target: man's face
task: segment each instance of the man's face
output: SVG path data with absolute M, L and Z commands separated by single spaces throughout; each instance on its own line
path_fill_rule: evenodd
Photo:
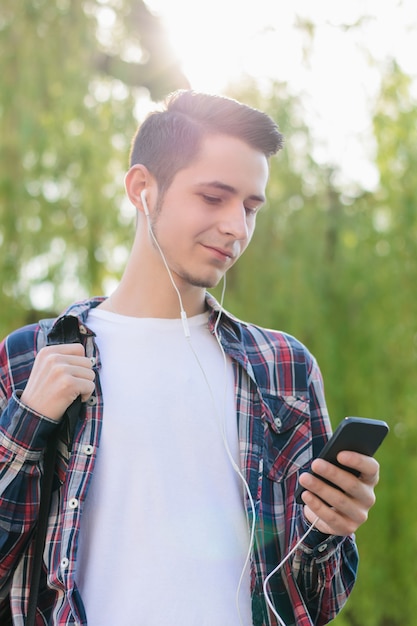
M 178 172 L 163 197 L 160 209 L 153 214 L 153 229 L 171 270 L 176 277 L 178 286 L 186 284 L 206 288 L 214 287 L 247 247 L 254 231 L 257 211 L 265 200 L 265 189 L 268 177 L 268 164 L 265 155 L 236 138 L 225 135 L 209 135 L 204 138 L 197 158 L 186 168 Z

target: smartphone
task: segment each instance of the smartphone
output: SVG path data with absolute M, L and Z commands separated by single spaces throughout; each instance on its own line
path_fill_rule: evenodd
M 358 417 L 346 417 L 338 426 L 331 437 L 323 448 L 318 457 L 330 462 L 335 465 L 352 473 L 352 474 L 359 475 L 358 471 L 340 464 L 337 460 L 338 453 L 344 450 L 353 451 L 369 456 L 373 456 L 389 431 L 387 423 L 381 420 L 377 420 Z M 295 494 L 297 503 L 302 503 L 301 494 L 305 489 L 299 484 Z M 320 477 L 321 480 L 338 488 L 330 482 Z

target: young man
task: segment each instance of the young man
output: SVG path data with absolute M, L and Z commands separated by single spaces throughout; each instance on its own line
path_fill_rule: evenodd
M 37 520 L 44 447 L 70 403 L 80 395 L 84 403 L 71 443 L 63 430 L 51 507 L 36 625 L 141 626 L 247 626 L 327 624 L 339 612 L 350 592 L 356 575 L 357 553 L 352 533 L 366 520 L 378 478 L 378 464 L 374 459 L 348 452 L 341 453 L 339 461 L 359 471 L 359 478 L 317 459 L 312 466 L 318 475 L 332 480 L 343 492 L 311 475 L 299 476 L 331 434 L 318 365 L 304 346 L 291 336 L 238 321 L 205 292 L 218 283 L 251 241 L 258 212 L 265 199 L 269 159 L 283 144 L 276 124 L 264 114 L 227 98 L 182 91 L 168 99 L 165 109 L 149 116 L 134 139 L 126 187 L 128 197 L 137 209 L 137 227 L 131 255 L 119 286 L 108 299 L 98 298 L 73 305 L 54 325 L 50 336 L 56 340 L 59 324 L 70 315 L 77 318 L 82 343 L 45 346 L 46 334 L 38 324 L 19 330 L 6 339 L 1 351 L 0 490 L 0 600 L 10 602 L 15 626 L 23 626 L 27 607 L 30 564 L 33 557 L 32 533 Z M 305 488 L 302 505 L 293 498 L 298 479 Z M 265 584 L 266 578 L 302 538 L 297 548 Z

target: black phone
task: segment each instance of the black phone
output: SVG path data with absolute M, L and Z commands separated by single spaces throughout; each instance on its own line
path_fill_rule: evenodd
M 330 462 L 339 467 L 359 476 L 358 471 L 340 464 L 337 460 L 338 453 L 344 450 L 353 451 L 369 456 L 373 456 L 389 431 L 389 427 L 385 421 L 358 417 L 346 417 L 338 426 L 331 437 L 323 448 L 318 457 Z M 301 493 L 306 489 L 299 484 L 295 495 L 297 503 L 303 503 Z M 320 479 L 336 487 L 338 487 L 330 482 L 320 477 Z

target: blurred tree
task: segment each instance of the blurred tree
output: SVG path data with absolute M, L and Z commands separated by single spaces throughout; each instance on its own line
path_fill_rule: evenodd
M 284 151 L 272 161 L 267 207 L 260 214 L 254 240 L 239 263 L 229 273 L 225 305 L 241 317 L 290 332 L 305 342 L 317 357 L 325 378 L 329 409 L 334 425 L 345 415 L 354 414 L 387 419 L 392 431 L 378 454 L 382 469 L 377 505 L 358 534 L 361 557 L 359 580 L 348 606 L 334 622 L 341 626 L 400 626 L 416 624 L 417 602 L 413 586 L 417 537 L 413 515 L 417 496 L 414 486 L 417 458 L 416 407 L 417 311 L 416 285 L 417 195 L 417 110 L 411 96 L 410 79 L 394 64 L 386 69 L 374 120 L 380 185 L 374 193 L 340 188 L 337 167 L 322 168 L 312 159 L 313 147 L 299 99 L 290 96 L 286 86 L 278 83 L 262 94 L 254 82 L 231 88 L 229 94 L 265 110 L 278 120 L 287 141 Z M 32 307 L 58 309 L 76 294 L 102 292 L 108 279 L 118 275 L 124 263 L 132 234 L 133 210 L 125 204 L 122 184 L 130 138 L 136 125 L 133 111 L 144 89 L 155 100 L 174 88 L 188 86 L 165 47 L 158 22 L 141 1 L 115 0 L 2 0 L 0 7 L 0 273 L 2 288 L 0 334 L 39 314 Z
M 377 143 L 376 163 L 380 174 L 379 189 L 370 197 L 365 195 L 357 202 L 358 224 L 366 238 L 356 249 L 358 260 L 362 259 L 363 269 L 356 263 L 356 323 L 352 333 L 357 338 L 348 352 L 347 367 L 355 373 L 353 382 L 361 395 L 360 401 L 365 410 L 384 417 L 392 427 L 391 434 L 378 455 L 382 469 L 382 478 L 376 510 L 372 514 L 373 523 L 362 528 L 358 534 L 367 556 L 362 565 L 360 583 L 355 594 L 355 603 L 346 611 L 354 626 L 362 625 L 364 621 L 371 626 L 399 626 L 403 624 L 417 624 L 417 601 L 413 582 L 417 573 L 417 532 L 413 512 L 417 507 L 415 480 L 417 472 L 417 426 L 415 412 L 417 404 L 417 300 L 415 291 L 417 282 L 417 111 L 411 78 L 403 73 L 395 62 L 384 68 L 382 86 L 374 117 L 374 132 Z M 363 355 L 359 369 L 353 358 L 353 350 L 359 353 L 363 344 Z
M 33 308 L 58 310 L 78 293 L 102 292 L 106 280 L 117 274 L 126 257 L 132 230 L 133 213 L 123 200 L 123 174 L 128 165 L 129 144 L 136 125 L 134 109 L 141 97 L 156 99 L 174 89 L 189 86 L 168 46 L 161 24 L 141 0 L 21 0 L 2 0 L 0 8 L 0 129 L 0 277 L 2 288 L 0 334 L 25 321 Z
M 335 182 L 341 180 L 336 169 L 320 167 L 310 156 L 313 152 L 311 136 L 303 123 L 299 100 L 290 98 L 284 85 L 276 85 L 262 100 L 252 84 L 231 94 L 269 112 L 278 121 L 287 140 L 285 150 L 272 161 L 267 207 L 259 216 L 254 240 L 239 263 L 229 272 L 225 306 L 243 318 L 292 333 L 304 342 L 318 358 L 324 377 L 330 415 L 335 426 L 345 415 L 360 415 L 387 420 L 392 430 L 377 455 L 381 465 L 381 482 L 377 489 L 377 503 L 368 521 L 357 533 L 361 557 L 358 581 L 350 601 L 333 623 L 343 626 L 397 626 L 416 624 L 417 602 L 413 583 L 416 573 L 417 537 L 413 512 L 417 506 L 417 494 L 414 486 L 417 469 L 417 426 L 415 416 L 417 401 L 417 299 L 415 293 L 417 281 L 417 109 L 411 95 L 412 81 L 393 64 L 384 70 L 384 77 L 374 116 L 374 128 L 377 145 L 376 163 L 381 182 L 374 193 L 341 189 Z

